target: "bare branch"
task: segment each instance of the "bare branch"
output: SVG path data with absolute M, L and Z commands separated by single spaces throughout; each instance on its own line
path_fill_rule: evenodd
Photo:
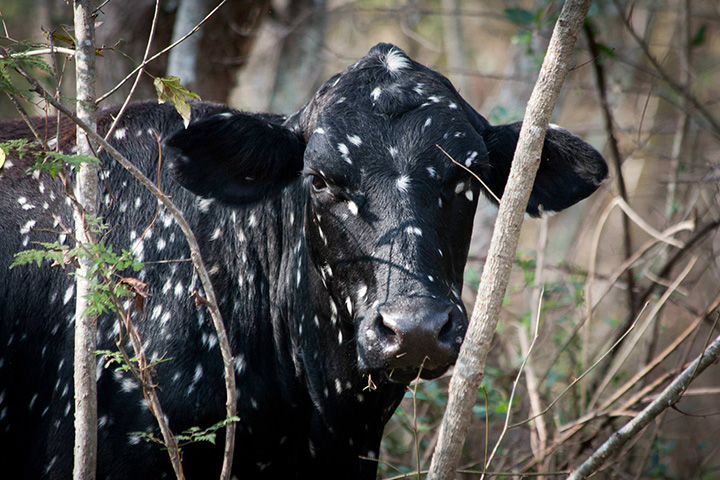
M 96 103 L 100 103 L 114 93 L 131 78 L 136 74 L 144 69 L 148 64 L 169 51 L 177 45 L 185 40 L 200 29 L 203 24 L 220 8 L 228 1 L 226 0 L 222 0 L 214 9 L 205 16 L 201 22 L 185 35 L 162 50 L 151 57 L 146 59 L 131 72 L 114 87 L 103 95 L 98 98 Z
M 676 404 L 681 398 L 692 381 L 709 366 L 715 362 L 720 355 L 720 336 L 718 336 L 687 368 L 664 389 L 662 393 L 639 414 L 614 434 L 579 467 L 569 476 L 567 480 L 578 480 L 585 479 L 599 468 L 609 457 L 615 453 L 664 410 Z
M 710 131 L 715 137 L 720 138 L 720 124 L 705 106 L 701 104 L 695 96 L 686 88 L 670 76 L 650 52 L 648 44 L 639 36 L 632 26 L 624 11 L 624 7 L 619 0 L 612 0 L 626 29 L 641 48 L 645 56 L 655 69 L 661 79 L 682 96 L 707 123 L 710 127 Z

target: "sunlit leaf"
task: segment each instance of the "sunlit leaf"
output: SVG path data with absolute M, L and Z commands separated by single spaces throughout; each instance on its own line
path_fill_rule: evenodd
M 179 77 L 170 76 L 168 77 L 159 77 L 155 78 L 154 82 L 159 102 L 171 101 L 174 105 L 177 111 L 183 119 L 186 128 L 190 122 L 191 110 L 188 99 L 197 99 L 201 98 L 196 93 L 191 91 L 181 84 Z

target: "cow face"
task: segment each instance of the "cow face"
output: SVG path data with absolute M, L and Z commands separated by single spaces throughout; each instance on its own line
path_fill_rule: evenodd
M 445 77 L 410 60 L 395 46 L 381 44 L 350 68 L 329 80 L 305 107 L 279 125 L 257 116 L 226 114 L 198 122 L 171 138 L 168 144 L 181 152 L 173 167 L 180 182 L 197 193 L 233 203 L 247 203 L 274 194 L 292 182 L 302 182 L 302 198 L 294 199 L 304 206 L 304 231 L 314 305 L 319 315 L 342 329 L 353 329 L 357 347 L 357 364 L 361 372 L 386 372 L 391 380 L 406 382 L 418 375 L 430 379 L 443 373 L 456 359 L 467 325 L 467 314 L 459 296 L 478 196 L 486 187 L 501 196 L 519 132 L 518 124 L 493 128 L 463 100 Z M 527 212 L 563 209 L 590 194 L 607 175 L 606 165 L 596 150 L 562 129 L 548 133 L 541 165 Z

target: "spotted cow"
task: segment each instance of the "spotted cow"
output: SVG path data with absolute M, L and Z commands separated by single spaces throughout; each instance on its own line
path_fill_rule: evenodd
M 382 431 L 414 377 L 436 378 L 454 363 L 467 326 L 467 313 L 459 296 L 478 197 L 489 189 L 502 196 L 519 132 L 519 124 L 492 126 L 467 103 L 444 76 L 419 64 L 392 45 L 380 44 L 347 70 L 330 78 L 301 110 L 289 116 L 240 112 L 225 106 L 202 102 L 192 104 L 192 121 L 187 129 L 171 105 L 132 103 L 111 136 L 111 143 L 149 176 L 181 208 L 196 233 L 226 322 L 235 361 L 239 417 L 234 469 L 237 478 L 374 478 Z M 8 269 L 15 253 L 47 240 L 70 244 L 71 206 L 61 182 L 46 173 L 25 174 L 30 160 L 11 155 L 0 172 L 0 467 L 25 479 L 69 479 L 72 466 L 73 393 L 72 370 L 74 285 L 64 268 L 25 266 Z M 192 267 L 184 238 L 168 212 L 101 150 L 100 213 L 110 226 L 103 240 L 117 251 L 128 248 L 145 266 L 138 277 L 149 285 L 144 313 L 133 312 L 148 357 L 167 360 L 154 368 L 164 410 L 175 433 L 193 426 L 208 427 L 225 418 L 223 371 L 216 337 L 204 307 L 197 306 L 191 294 L 202 289 Z M 125 372 L 105 368 L 98 357 L 99 421 L 98 479 L 156 479 L 173 477 L 166 451 L 142 439 L 137 432 L 159 434 L 137 381 Z M 548 130 L 541 164 L 527 211 L 531 215 L 564 209 L 591 194 L 608 174 L 605 162 L 592 147 L 563 129 Z M 187 478 L 215 478 L 222 462 L 222 434 L 215 445 L 200 442 L 182 448 Z M 74 150 L 74 128 L 63 120 L 58 139 L 53 119 L 34 119 L 38 129 L 65 152 Z M 111 317 L 98 318 L 100 348 L 114 349 L 119 327 Z M 0 138 L 31 135 L 21 122 L 0 124 Z M 105 133 L 119 110 L 112 108 L 99 112 L 99 131 Z

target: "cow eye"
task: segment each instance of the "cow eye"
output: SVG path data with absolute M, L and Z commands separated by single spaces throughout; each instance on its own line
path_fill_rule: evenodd
M 315 191 L 322 191 L 327 190 L 328 186 L 326 182 L 321 176 L 317 175 L 311 175 L 311 182 L 312 186 Z

